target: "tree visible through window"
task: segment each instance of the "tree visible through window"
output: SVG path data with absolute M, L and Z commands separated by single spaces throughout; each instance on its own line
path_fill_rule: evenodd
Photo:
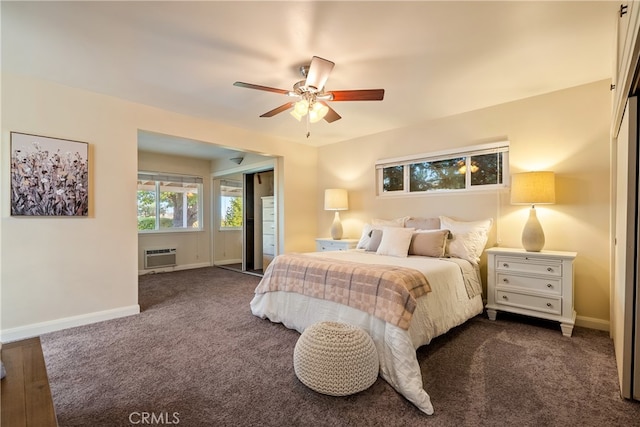
M 220 229 L 240 229 L 243 225 L 243 189 L 241 181 L 224 180 L 220 180 L 220 215 L 221 219 L 220 224 Z
M 446 189 L 459 189 L 465 187 L 465 174 L 460 171 L 460 162 L 464 162 L 464 158 L 455 158 L 451 159 L 429 162 L 416 163 L 409 165 L 410 175 L 410 192 Z
M 474 156 L 472 156 L 470 160 L 471 164 L 471 186 L 495 184 L 503 182 L 503 152 L 494 153 Z
M 407 159 L 393 159 L 377 162 L 378 190 L 378 195 L 393 194 L 427 193 L 441 191 L 462 191 L 483 188 L 501 187 L 505 185 L 504 179 L 507 175 L 509 142 L 472 147 L 458 151 L 441 152 L 433 155 L 422 155 Z
M 138 209 L 138 231 L 160 231 L 180 229 L 201 229 L 200 209 L 202 188 L 202 178 L 196 177 L 164 175 L 153 173 L 139 173 L 137 201 Z
M 383 169 L 383 185 L 386 191 L 402 191 L 404 188 L 404 166 L 394 166 Z

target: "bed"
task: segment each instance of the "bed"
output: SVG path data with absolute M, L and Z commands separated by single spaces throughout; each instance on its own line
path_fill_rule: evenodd
M 486 234 L 492 222 L 483 221 L 479 236 L 478 222 L 459 222 L 440 216 L 437 230 L 433 224 L 427 229 L 405 226 L 411 223 L 404 220 L 401 226 L 366 226 L 357 250 L 278 255 L 268 267 L 250 304 L 252 313 L 256 316 L 280 323 L 301 333 L 312 324 L 323 321 L 343 322 L 358 326 L 368 332 L 374 341 L 380 361 L 380 376 L 402 395 L 424 413 L 431 415 L 434 411 L 429 395 L 423 388 L 422 376 L 416 355 L 416 349 L 483 311 L 482 291 L 478 260 L 486 242 Z M 309 282 L 311 266 L 319 271 L 328 270 L 315 276 L 335 276 L 347 270 L 349 276 L 372 275 L 376 271 L 385 276 L 385 268 L 392 272 L 392 282 L 397 275 L 417 289 L 410 297 L 404 292 L 385 292 L 396 298 L 404 298 L 397 304 L 387 301 L 381 306 L 363 305 L 362 300 L 369 298 L 379 304 L 381 291 L 373 298 L 365 291 L 358 295 L 356 282 L 345 285 L 348 290 L 318 291 L 318 284 Z M 430 246 L 425 250 L 417 250 L 417 239 L 428 239 Z M 427 281 L 427 285 L 416 284 L 416 272 Z M 405 304 L 404 311 L 387 309 L 392 304 L 397 306 Z M 326 286 L 335 286 L 336 280 L 329 280 Z M 379 280 L 362 277 L 362 282 Z M 464 248 L 465 256 L 454 256 L 462 254 L 459 248 Z M 345 295 L 353 289 L 357 289 L 355 294 Z

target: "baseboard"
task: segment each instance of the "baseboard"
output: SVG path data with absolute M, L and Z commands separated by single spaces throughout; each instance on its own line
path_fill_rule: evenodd
M 593 329 L 605 331 L 610 331 L 610 322 L 607 320 L 582 316 L 576 316 L 576 320 L 575 325 L 578 326 Z
M 195 264 L 177 265 L 176 266 L 160 268 L 141 270 L 138 271 L 138 275 L 154 274 L 159 273 L 171 272 L 183 270 L 202 268 L 212 266 L 208 263 L 199 263 Z
M 6 343 L 34 337 L 47 333 L 65 329 L 122 317 L 138 314 L 140 313 L 140 306 L 137 304 L 130 306 L 79 315 L 18 327 L 4 330 L 0 330 L 0 343 Z

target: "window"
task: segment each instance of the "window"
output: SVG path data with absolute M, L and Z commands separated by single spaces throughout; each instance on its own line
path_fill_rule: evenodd
M 243 223 L 243 191 L 242 182 L 229 180 L 220 180 L 220 230 L 235 230 L 242 229 Z
M 376 163 L 378 185 L 378 195 L 382 196 L 416 194 L 425 194 L 438 192 L 465 191 L 506 187 L 505 177 L 508 177 L 508 158 L 509 142 L 494 143 L 459 150 L 420 155 L 399 159 L 389 159 L 380 161 Z
M 143 232 L 202 230 L 201 203 L 203 180 L 199 177 L 139 172 L 138 179 L 137 203 L 138 207 L 138 231 Z

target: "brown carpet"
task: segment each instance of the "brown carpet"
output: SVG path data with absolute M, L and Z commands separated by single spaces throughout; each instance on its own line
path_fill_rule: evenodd
M 214 267 L 139 277 L 142 314 L 43 335 L 42 341 L 54 402 L 60 426 L 125 426 L 149 424 L 191 426 L 418 426 L 640 426 L 640 404 L 619 397 L 612 342 L 605 332 L 576 327 L 572 339 L 561 336 L 559 325 L 499 314 L 495 323 L 480 315 L 418 350 L 425 388 L 431 397 L 436 413 L 427 417 L 379 378 L 371 388 L 350 397 L 323 396 L 305 387 L 294 374 L 292 356 L 298 333 L 252 315 L 248 304 L 260 278 Z

